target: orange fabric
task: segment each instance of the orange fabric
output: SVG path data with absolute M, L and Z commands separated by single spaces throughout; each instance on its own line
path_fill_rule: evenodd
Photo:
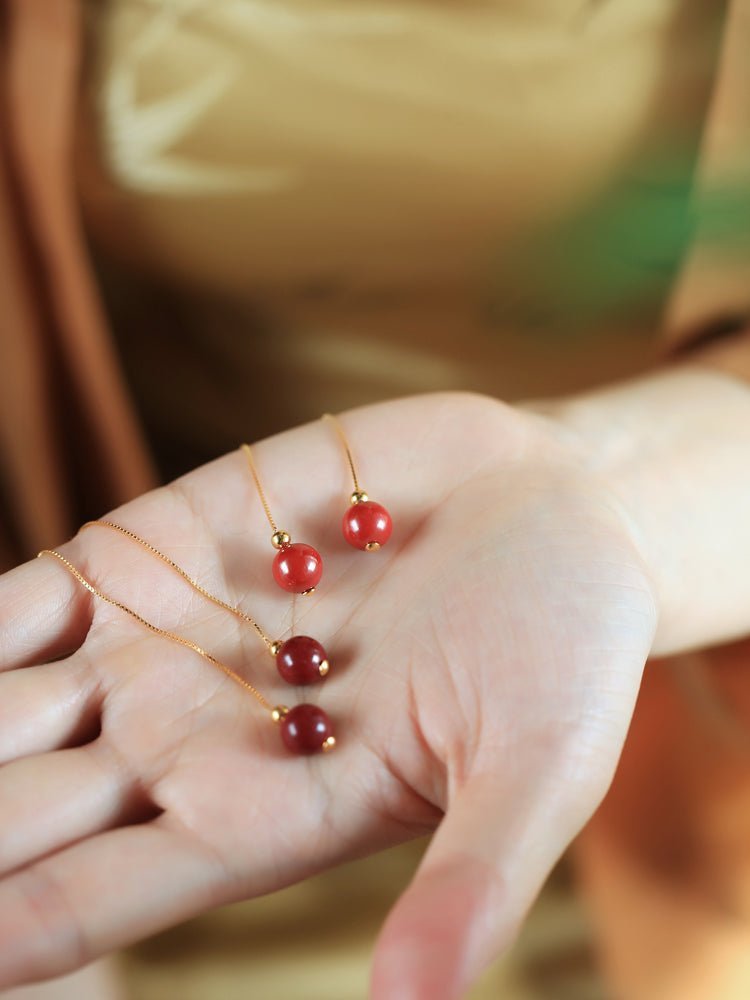
M 71 168 L 71 146 L 80 50 L 80 9 L 75 0 L 5 0 L 0 89 L 2 124 L 0 178 L 0 448 L 4 513 L 2 557 L 29 557 L 41 546 L 57 543 L 71 532 L 84 510 L 103 510 L 151 487 L 156 480 L 102 318 L 79 224 Z
M 614 995 L 625 1000 L 745 1000 L 750 993 L 750 646 L 749 640 L 717 650 L 648 664 L 639 701 L 614 784 L 594 819 L 587 825 L 576 846 L 576 864 L 593 920 L 606 977 L 616 988 Z

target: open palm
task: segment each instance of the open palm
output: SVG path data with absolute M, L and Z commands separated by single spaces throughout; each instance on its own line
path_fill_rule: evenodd
M 91 528 L 63 547 L 64 554 L 103 590 L 156 624 L 193 639 L 258 687 L 272 704 L 318 700 L 333 720 L 338 744 L 332 753 L 304 758 L 288 754 L 267 711 L 197 654 L 145 630 L 118 610 L 95 600 L 53 559 L 39 559 L 0 579 L 0 987 L 53 975 L 215 905 L 272 891 L 336 863 L 440 827 L 419 871 L 387 921 L 376 952 L 372 994 L 385 1000 L 454 998 L 512 936 L 549 869 L 600 801 L 618 758 L 657 620 L 652 589 L 628 517 L 573 444 L 565 444 L 551 422 L 481 397 L 442 393 L 368 407 L 343 416 L 367 492 L 391 510 L 395 533 L 385 549 L 371 555 L 346 546 L 339 526 L 351 487 L 338 440 L 322 422 L 299 428 L 257 445 L 256 458 L 276 520 L 297 539 L 321 550 L 326 570 L 315 594 L 293 600 L 272 583 L 268 525 L 239 450 L 109 515 L 167 553 L 209 589 L 254 616 L 271 636 L 310 634 L 327 646 L 332 671 L 322 684 L 299 691 L 284 685 L 253 629 L 208 602 L 136 544 L 105 528 Z

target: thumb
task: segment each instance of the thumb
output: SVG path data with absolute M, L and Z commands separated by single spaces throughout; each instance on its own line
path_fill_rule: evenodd
M 483 969 L 511 944 L 526 913 L 557 859 L 588 816 L 560 815 L 572 812 L 549 787 L 541 788 L 535 781 L 515 782 L 513 789 L 493 775 L 471 777 L 452 802 L 413 880 L 389 914 L 376 945 L 371 982 L 371 1000 L 454 1000 L 461 997 Z

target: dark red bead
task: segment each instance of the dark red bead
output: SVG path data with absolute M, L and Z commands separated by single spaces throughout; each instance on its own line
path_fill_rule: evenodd
M 302 635 L 296 635 L 282 643 L 276 658 L 277 668 L 282 678 L 288 683 L 298 685 L 307 685 L 321 680 L 328 673 L 329 665 L 325 650 L 321 643 L 310 637 Z
M 333 731 L 331 722 L 326 713 L 316 705 L 304 703 L 291 708 L 280 722 L 282 740 L 288 749 L 294 753 L 301 754 L 312 754 L 324 749 L 327 740 L 333 740 Z
M 392 530 L 392 520 L 387 510 L 380 504 L 369 500 L 365 500 L 351 505 L 344 514 L 342 528 L 345 539 L 350 545 L 363 550 L 367 549 L 372 550 L 382 547 L 390 538 Z
M 273 577 L 281 588 L 292 593 L 301 593 L 311 590 L 316 587 L 322 577 L 322 559 L 319 553 L 310 545 L 303 543 L 291 543 L 282 547 L 277 553 L 273 562 Z

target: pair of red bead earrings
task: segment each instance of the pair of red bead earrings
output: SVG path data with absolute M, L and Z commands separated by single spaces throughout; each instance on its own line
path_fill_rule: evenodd
M 251 684 L 196 643 L 151 623 L 123 603 L 105 594 L 81 574 L 79 570 L 60 553 L 54 550 L 44 550 L 38 554 L 55 557 L 94 596 L 122 611 L 154 633 L 191 649 L 222 671 L 255 697 L 281 727 L 281 738 L 290 751 L 301 754 L 332 750 L 336 743 L 330 720 L 325 712 L 316 705 L 304 703 L 290 709 L 283 705 L 274 706 Z M 323 646 L 309 636 L 295 635 L 285 641 L 272 640 L 254 619 L 238 607 L 230 604 L 212 594 L 168 556 L 134 532 L 111 521 L 93 521 L 83 525 L 84 529 L 98 526 L 115 530 L 140 545 L 176 572 L 204 597 L 253 627 L 275 659 L 279 674 L 289 684 L 305 685 L 318 681 L 329 672 L 329 662 Z M 274 577 L 282 588 L 293 593 L 311 593 L 322 575 L 322 559 L 311 546 L 292 542 L 287 532 L 280 532 L 273 521 L 257 472 L 249 446 L 243 445 L 266 513 L 273 530 L 274 546 L 279 549 L 274 564 Z M 350 509 L 344 516 L 342 527 L 346 541 L 358 548 L 373 552 L 386 543 L 391 534 L 392 524 L 390 516 L 382 505 L 371 502 L 359 487 L 351 452 L 340 425 L 330 415 L 326 415 L 335 425 L 344 446 L 354 483 Z M 292 570 L 281 568 L 287 559 Z M 314 553 L 314 560 L 307 551 Z
M 279 587 L 288 592 L 307 596 L 314 592 L 322 577 L 323 563 L 320 553 L 311 545 L 301 542 L 293 542 L 288 532 L 279 529 L 271 513 L 250 446 L 243 443 L 242 448 L 246 456 L 264 510 L 272 530 L 271 542 L 277 552 L 272 565 L 273 576 Z M 342 518 L 342 533 L 347 543 L 358 549 L 370 552 L 379 550 L 390 538 L 392 530 L 392 519 L 384 506 L 369 499 L 368 495 L 360 489 L 356 469 L 348 442 L 338 421 L 330 414 L 325 414 L 322 419 L 331 422 L 337 431 L 344 449 L 352 478 L 354 489 L 350 497 L 350 504 Z

